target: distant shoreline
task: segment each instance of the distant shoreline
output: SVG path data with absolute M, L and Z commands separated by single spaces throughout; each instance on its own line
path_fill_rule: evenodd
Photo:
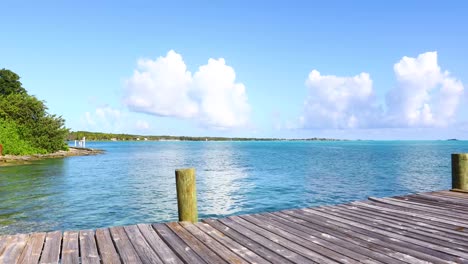
M 69 147 L 68 151 L 61 150 L 53 153 L 47 154 L 22 155 L 20 156 L 12 155 L 8 155 L 0 156 L 0 166 L 9 166 L 18 165 L 29 164 L 33 161 L 46 159 L 57 158 L 61 158 L 75 156 L 82 156 L 95 155 L 104 153 L 104 151 L 97 149 L 85 148 Z
M 304 141 L 363 141 L 361 140 L 354 140 L 332 139 L 234 139 L 212 140 L 208 139 L 208 140 L 202 139 L 204 140 L 182 139 L 150 139 L 146 140 L 128 139 L 117 140 L 101 139 L 86 139 L 86 142 L 139 142 L 139 141 L 143 142 L 147 141 L 154 142 L 278 142 L 283 141 L 287 142 Z M 70 140 L 69 143 L 73 143 L 73 140 Z
M 159 136 L 123 134 L 105 133 L 100 132 L 78 131 L 70 132 L 67 139 L 70 141 L 81 140 L 84 136 L 86 139 L 86 141 L 349 141 L 345 139 L 321 138 L 316 137 L 310 138 L 297 139 L 277 138 L 260 138 L 238 137 L 224 137 L 202 136 L 192 137 L 194 136 L 177 136 L 161 135 Z

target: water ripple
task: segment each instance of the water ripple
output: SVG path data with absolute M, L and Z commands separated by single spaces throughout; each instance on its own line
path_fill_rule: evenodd
M 199 214 L 201 218 L 226 216 L 235 214 L 263 212 L 346 202 L 365 199 L 369 196 L 388 196 L 450 188 L 450 154 L 456 152 L 468 152 L 468 142 L 456 141 L 385 142 L 373 141 L 357 141 L 353 142 L 90 142 L 88 146 L 107 150 L 104 155 L 40 161 L 29 165 L 0 168 L 0 234 L 22 232 L 97 228 L 101 227 L 141 223 L 161 222 L 177 220 L 177 212 L 174 169 L 194 166 L 197 170 L 197 181 Z

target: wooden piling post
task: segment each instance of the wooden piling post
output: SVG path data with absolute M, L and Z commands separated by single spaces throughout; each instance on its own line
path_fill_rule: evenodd
M 459 191 L 468 192 L 468 153 L 464 153 L 462 154 L 452 154 L 452 190 L 455 191 Z
M 178 204 L 178 209 L 179 221 L 188 221 L 193 223 L 198 222 L 197 200 L 196 195 L 196 185 L 195 168 L 189 168 L 187 169 L 178 169 L 175 171 L 176 179 L 177 198 Z

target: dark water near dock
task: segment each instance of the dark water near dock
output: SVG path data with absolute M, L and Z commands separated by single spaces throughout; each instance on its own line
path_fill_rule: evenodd
M 106 149 L 106 155 L 75 157 L 38 161 L 30 165 L 7 167 L 0 167 L 0 235 L 20 232 L 83 229 L 140 223 L 175 221 L 177 216 L 174 169 L 194 166 L 197 170 L 197 181 L 199 214 L 201 218 L 225 216 L 235 214 L 252 213 L 339 203 L 365 199 L 368 195 L 379 197 L 445 189 L 449 189 L 451 180 L 450 153 L 468 152 L 468 141 L 351 141 L 347 142 L 88 142 L 88 147 Z

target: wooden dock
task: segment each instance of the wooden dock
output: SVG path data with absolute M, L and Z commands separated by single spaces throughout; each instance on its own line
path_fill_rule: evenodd
M 199 223 L 177 222 L 162 224 L 145 224 L 90 230 L 9 235 L 0 237 L 0 263 L 218 263 L 468 263 L 468 193 L 439 191 L 389 198 L 371 198 L 367 201 L 352 202 L 348 204 L 282 211 L 278 212 L 236 216 L 219 219 L 206 219 Z

